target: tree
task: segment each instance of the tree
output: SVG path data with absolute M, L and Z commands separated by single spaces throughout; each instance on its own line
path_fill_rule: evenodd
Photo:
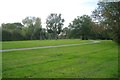
M 2 36 L 2 40 L 5 40 L 3 41 L 8 40 L 23 40 L 24 39 L 21 33 L 21 32 L 23 25 L 20 23 L 5 23 L 7 24 L 2 24 L 2 34 L 3 32 Z
M 27 39 L 32 39 L 30 40 L 35 39 L 43 39 L 41 37 L 42 35 L 41 34 L 42 30 L 41 19 L 37 17 L 38 18 L 34 17 L 27 17 L 21 21 L 23 22 L 23 23 L 25 27 L 28 27 L 23 30 L 26 31 Z
M 3 22 L 2 27 L 2 29 L 5 29 L 11 31 L 17 29 L 21 30 L 23 26 L 21 23 L 8 23 L 4 24 Z
M 97 23 L 99 22 L 94 22 L 92 28 L 91 29 L 92 33 L 91 36 L 92 34 L 92 39 L 103 39 L 101 40 L 108 39 L 113 39 L 109 36 L 111 36 L 111 30 L 112 29 L 108 28 L 107 24 L 106 26 L 104 22 Z
M 12 35 L 10 31 L 3 29 L 2 30 L 2 41 L 11 41 L 12 39 Z
M 59 38 L 64 39 L 68 39 L 69 37 L 69 35 L 70 31 L 68 27 L 64 27 L 60 35 L 59 34 Z
M 34 29 L 32 35 L 33 38 L 34 36 L 34 39 L 42 39 L 42 24 L 41 26 L 42 22 L 41 24 L 41 19 L 37 17 L 35 20 Z
M 111 30 L 113 34 L 112 38 L 113 36 L 114 41 L 118 42 L 119 44 L 120 42 L 120 26 L 119 28 L 120 24 L 119 22 L 120 20 L 120 14 L 119 10 L 120 12 L 120 7 L 119 6 L 120 2 L 98 2 L 98 8 L 97 8 L 93 11 L 93 15 L 94 19 L 99 20 L 97 21 L 101 22 L 99 21 L 106 22 L 106 26 L 107 25 L 109 29 L 113 29 Z
M 69 24 L 69 26 L 71 29 L 71 33 L 73 37 L 77 38 L 81 38 L 82 36 L 82 39 L 86 39 L 90 38 L 91 31 L 92 23 L 92 19 L 87 15 L 82 15 L 84 16 L 79 16 L 73 20 L 71 24 Z
M 24 24 L 18 23 L 20 22 L 14 23 L 8 23 L 4 24 L 3 22 L 2 27 L 2 32 L 4 34 L 2 34 L 4 42 L 6 40 L 16 40 L 14 41 L 19 40 L 30 40 L 31 38 L 31 40 L 35 39 L 39 40 L 37 39 L 42 39 L 43 38 L 42 31 L 43 30 L 42 27 L 41 23 L 41 19 L 37 17 L 26 17 L 26 18 L 22 20 L 22 23 Z
M 46 26 L 48 33 L 50 33 L 50 36 L 54 38 L 55 39 L 57 39 L 59 34 L 60 34 L 62 30 L 62 26 L 64 25 L 63 22 L 64 24 L 64 19 L 61 18 L 61 14 L 51 14 L 47 17 L 46 22 L 47 25 Z
M 22 20 L 22 24 L 23 23 L 26 28 L 27 26 L 26 36 L 27 34 L 28 39 L 32 39 L 32 34 L 34 30 L 34 26 L 33 26 L 35 22 L 35 17 L 26 17 L 26 18 Z

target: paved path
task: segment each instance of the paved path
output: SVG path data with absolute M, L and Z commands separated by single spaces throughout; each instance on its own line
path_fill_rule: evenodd
M 11 49 L 0 50 L 0 52 L 6 52 L 15 51 L 28 50 L 37 49 L 50 48 L 62 47 L 67 46 L 76 46 L 88 44 L 95 44 L 101 42 L 99 41 L 93 41 L 91 42 L 84 43 L 78 44 L 71 44 L 61 45 L 51 46 L 47 46 L 35 47 L 27 48 L 23 48 Z

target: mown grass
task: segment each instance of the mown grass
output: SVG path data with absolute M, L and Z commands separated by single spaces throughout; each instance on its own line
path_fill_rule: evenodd
M 52 46 L 57 45 L 70 44 L 79 44 L 85 42 L 91 42 L 86 40 L 72 39 L 63 39 L 65 40 L 61 39 L 63 40 L 35 40 L 21 41 L 6 41 L 2 42 L 2 47 L 3 51 L 5 49 L 20 48 L 26 48 L 33 47 L 46 46 Z
M 1 55 L 3 55 L 3 72 L 2 74 L 3 78 L 31 78 L 29 77 L 34 78 L 79 78 L 113 78 L 118 76 L 118 51 L 117 44 L 111 41 L 102 41 L 101 43 L 89 45 L 75 46 L 61 47 L 57 48 L 41 49 L 33 50 L 21 51 L 5 52 Z M 74 43 L 76 41 L 75 39 Z

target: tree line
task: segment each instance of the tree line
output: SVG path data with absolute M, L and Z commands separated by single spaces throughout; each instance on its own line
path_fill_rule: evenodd
M 18 22 L 14 23 L 8 23 L 4 24 L 4 23 L 1 25 L 2 29 L 2 40 L 5 41 L 25 40 L 36 40 L 53 39 L 80 39 L 84 40 L 93 39 L 98 39 L 107 40 L 111 39 L 119 43 L 120 43 L 120 30 L 119 26 L 120 16 L 119 10 L 120 12 L 119 4 L 120 2 L 98 2 L 98 7 L 93 11 L 91 16 L 86 15 L 78 16 L 71 22 L 70 22 L 68 26 L 64 27 L 63 26 L 65 21 L 61 14 L 52 13 L 47 17 L 46 22 L 46 28 L 43 28 L 42 25 L 41 18 L 37 17 L 26 17 L 26 18 L 22 20 L 22 23 Z

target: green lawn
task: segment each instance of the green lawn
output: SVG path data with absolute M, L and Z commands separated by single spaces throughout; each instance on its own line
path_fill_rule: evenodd
M 32 50 L 20 51 L 6 52 L 2 53 L 3 69 L 3 71 L 2 76 L 8 78 L 27 78 L 31 77 L 36 78 L 76 78 L 113 78 L 118 76 L 118 51 L 117 44 L 111 41 L 102 41 L 101 43 L 89 45 L 75 46 L 71 46 L 55 48 L 41 49 Z M 49 40 L 44 40 L 46 41 L 18 41 L 17 43 L 15 42 L 4 42 L 3 45 L 3 49 L 13 48 L 16 47 L 16 48 L 24 46 L 26 47 L 37 46 L 43 46 L 48 44 L 49 45 L 63 44 L 76 43 L 86 42 L 87 41 L 75 40 L 54 40 L 49 42 Z M 24 43 L 24 45 L 23 45 L 20 43 Z M 18 47 L 17 45 L 21 44 Z M 16 43 L 14 44 L 12 45 L 12 43 Z M 16 45 L 16 46 L 12 46 L 14 45 Z
M 71 39 L 66 39 L 64 40 L 35 40 L 21 41 L 6 41 L 2 43 L 2 49 L 4 50 L 5 49 L 18 48 L 26 48 L 33 47 L 46 46 L 52 46 L 57 45 L 70 44 L 79 44 L 85 42 L 91 42 L 86 40 L 73 39 L 69 40 Z

